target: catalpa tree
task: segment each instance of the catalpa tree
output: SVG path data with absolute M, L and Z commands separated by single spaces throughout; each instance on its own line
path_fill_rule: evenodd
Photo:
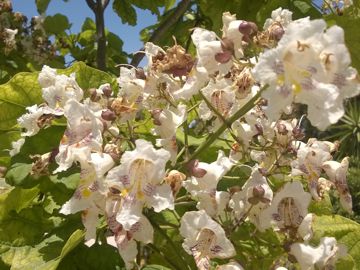
M 350 158 L 335 159 L 342 142 L 321 140 L 308 135 L 310 129 L 323 131 L 340 120 L 345 114 L 344 101 L 360 94 L 360 80 L 357 70 L 353 67 L 342 27 L 328 24 L 325 20 L 306 17 L 294 19 L 292 11 L 281 7 L 273 10 L 263 24 L 241 19 L 229 12 L 224 12 L 217 32 L 198 26 L 193 28 L 187 50 L 173 38 L 171 46 L 161 47 L 152 42 L 146 42 L 142 52 L 147 60 L 143 68 L 127 64 L 120 65 L 118 77 L 77 62 L 66 69 L 56 69 L 44 64 L 39 72 L 17 74 L 0 87 L 1 134 L 6 155 L 2 157 L 1 207 L 0 211 L 1 269 L 196 269 L 204 270 L 277 269 L 358 269 L 360 265 L 360 224 L 335 212 L 332 205 L 338 202 L 345 213 L 353 214 L 352 196 L 347 181 Z M 339 2 L 327 5 L 324 12 L 353 12 L 357 10 L 353 3 Z M 17 29 L 4 28 L 4 41 L 7 52 L 16 45 Z

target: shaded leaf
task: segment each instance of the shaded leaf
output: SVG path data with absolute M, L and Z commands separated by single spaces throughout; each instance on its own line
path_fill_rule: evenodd
M 127 23 L 130 25 L 135 25 L 137 21 L 137 16 L 136 12 L 134 8 L 128 0 L 114 0 L 113 5 L 113 9 L 117 15 L 121 18 L 122 23 Z
M 70 24 L 67 17 L 63 15 L 58 13 L 53 16 L 48 16 L 45 18 L 44 25 L 45 31 L 50 34 L 60 34 L 64 32 L 65 30 L 69 29 L 71 25 Z

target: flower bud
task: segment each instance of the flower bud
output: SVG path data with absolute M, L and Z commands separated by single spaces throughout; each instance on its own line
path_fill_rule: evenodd
M 232 53 L 229 51 L 223 51 L 225 52 L 217 53 L 215 56 L 215 60 L 218 62 L 223 64 L 229 62 L 232 56 Z
M 253 34 L 258 31 L 257 25 L 255 23 L 251 22 L 244 21 L 242 22 L 241 22 L 238 29 L 239 29 L 240 33 L 241 33 L 245 36 L 249 36 Z
M 96 102 L 100 100 L 100 98 L 97 94 L 97 92 L 95 88 L 91 88 L 88 90 L 90 94 L 90 100 L 94 102 Z
M 114 121 L 116 118 L 116 116 L 114 112 L 110 110 L 105 110 L 103 111 L 102 111 L 101 115 L 102 119 L 106 120 L 107 121 Z
M 102 89 L 102 91 L 104 95 L 104 96 L 109 97 L 111 97 L 112 93 L 112 89 L 111 89 L 110 85 L 105 85 Z
M 161 126 L 160 115 L 162 111 L 162 109 L 155 109 L 151 111 L 151 113 L 153 120 L 154 125 Z
M 302 140 L 305 136 L 304 130 L 299 127 L 294 127 L 296 128 L 293 128 L 292 132 L 293 136 L 296 140 Z
M 277 125 L 277 130 L 280 135 L 287 135 L 288 131 L 286 127 L 286 125 L 279 123 Z
M 263 197 L 265 193 L 265 189 L 260 185 L 256 185 L 258 186 L 253 187 L 253 196 L 258 198 L 262 198 Z
M 136 68 L 135 73 L 136 78 L 139 79 L 146 80 L 146 76 L 144 70 L 141 68 Z
M 191 175 L 199 178 L 203 177 L 207 172 L 206 170 L 198 167 L 198 164 L 199 162 L 196 158 L 195 160 L 191 160 L 187 165 L 188 170 Z

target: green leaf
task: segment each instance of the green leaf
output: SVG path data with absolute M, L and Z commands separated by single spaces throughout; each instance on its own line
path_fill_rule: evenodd
M 39 84 L 38 86 L 37 79 L 38 73 L 18 73 L 7 83 L 0 86 L 0 130 L 8 130 L 12 128 L 16 123 L 17 118 L 26 112 L 25 108 L 34 104 L 42 102 L 41 91 Z
M 88 89 L 93 88 L 98 88 L 101 84 L 108 83 L 112 86 L 112 88 L 116 93 L 118 86 L 115 78 L 110 75 L 110 74 L 88 66 L 82 62 L 77 62 L 69 68 L 64 70 L 58 70 L 58 73 L 65 74 L 69 75 L 74 72 L 76 73 L 76 80 L 81 88 L 85 91 L 85 96 Z
M 329 194 L 325 194 L 323 199 L 319 201 L 312 200 L 310 205 L 309 208 L 309 212 L 313 213 L 317 215 L 330 215 L 333 213 L 333 209 Z
M 48 6 L 50 2 L 50 0 L 36 0 L 36 4 L 38 13 L 41 14 L 45 12 L 46 11 Z
M 122 23 L 127 23 L 130 25 L 136 25 L 137 20 L 137 16 L 136 12 L 134 8 L 128 0 L 114 0 L 113 5 L 113 9 L 117 15 L 121 18 Z
M 60 257 L 64 257 L 69 253 L 84 240 L 84 236 L 85 236 L 84 232 L 81 230 L 76 230 L 68 239 L 61 251 Z
M 12 165 L 12 166 L 9 170 L 6 175 L 6 179 L 7 183 L 13 186 L 26 186 L 31 185 L 32 179 L 29 179 L 28 177 L 30 173 L 32 168 L 32 164 L 18 163 L 16 163 Z
M 95 270 L 101 269 L 114 270 L 120 270 L 124 269 L 124 264 L 119 254 L 117 249 L 109 245 L 105 244 L 100 245 L 95 243 L 92 247 L 88 247 L 83 244 L 79 245 L 66 256 L 59 265 L 58 270 L 76 270 L 80 269 Z
M 336 238 L 338 242 L 343 244 L 347 247 L 348 253 L 352 258 L 356 266 L 352 269 L 360 269 L 360 224 L 344 217 L 336 215 L 333 216 L 317 216 L 314 221 L 313 228 L 315 232 L 314 241 L 318 241 L 322 237 L 328 236 L 332 236 Z M 342 265 L 347 265 L 352 262 L 341 262 Z M 349 260 L 349 257 L 344 259 Z M 347 269 L 343 268 L 341 269 Z M 348 269 L 352 268 L 347 268 Z
M 17 188 L 17 187 L 10 190 L 5 193 L 0 194 L 0 202 L 1 206 L 0 211 L 0 220 L 4 219 L 11 211 L 14 211 L 18 213 L 23 209 L 27 208 L 39 194 L 39 190 L 37 187 L 30 189 L 25 189 Z
M 88 30 L 96 30 L 96 25 L 95 23 L 91 18 L 87 17 L 84 22 L 81 29 L 82 32 Z
M 71 27 L 67 17 L 63 15 L 58 13 L 53 16 L 48 16 L 45 18 L 44 25 L 45 31 L 49 33 L 50 34 L 60 34 Z

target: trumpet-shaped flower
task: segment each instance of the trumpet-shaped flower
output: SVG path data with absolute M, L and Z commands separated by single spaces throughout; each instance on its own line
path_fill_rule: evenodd
M 302 175 L 308 180 L 309 190 L 312 195 L 314 199 L 319 200 L 321 199 L 319 187 L 319 180 L 322 170 L 323 163 L 330 160 L 332 157 L 330 153 L 330 149 L 328 145 L 323 142 L 318 141 L 310 138 L 307 144 L 300 144 L 297 151 L 297 159 L 291 163 L 293 176 Z
M 118 212 L 121 205 L 121 199 L 116 198 L 112 198 L 107 196 L 106 205 L 106 213 L 107 221 L 109 228 L 114 235 L 107 238 L 107 243 L 114 246 L 117 248 L 120 255 L 125 263 L 127 269 L 133 269 L 135 259 L 138 252 L 135 240 L 146 244 L 153 242 L 153 227 L 144 215 L 140 215 L 139 221 L 135 223 L 127 230 L 116 220 L 116 215 Z
M 222 191 L 217 191 L 216 189 L 219 181 L 231 168 L 233 164 L 228 157 L 226 157 L 222 151 L 219 151 L 218 156 L 216 161 L 210 164 L 202 162 L 197 163 L 195 170 L 199 173 L 193 173 L 190 179 L 183 182 L 183 185 L 188 192 L 199 201 L 197 205 L 197 209 L 203 209 L 211 216 L 217 215 L 224 210 L 229 198 L 229 193 Z
M 322 130 L 331 124 L 336 122 L 344 115 L 343 99 L 358 94 L 360 90 L 360 84 L 356 71 L 349 67 L 350 57 L 345 45 L 343 29 L 335 25 L 326 30 L 326 23 L 323 19 L 310 21 L 309 17 L 291 22 L 287 28 L 277 47 L 269 50 L 260 56 L 259 60 L 253 71 L 255 78 L 259 81 L 270 86 L 263 94 L 264 98 L 268 99 L 268 107 L 266 112 L 269 118 L 277 120 L 282 112 L 289 113 L 289 106 L 294 102 L 308 104 L 308 117 L 312 124 Z
M 177 152 L 176 135 L 176 130 L 184 121 L 186 117 L 186 105 L 177 105 L 179 106 L 175 109 L 153 110 L 153 115 L 155 127 L 155 134 L 159 135 L 162 139 L 157 139 L 156 144 L 159 147 L 163 147 L 171 153 L 171 160 L 173 164 L 176 159 Z
M 346 247 L 342 245 L 337 243 L 336 239 L 332 237 L 325 237 L 320 239 L 320 243 L 318 247 L 314 247 L 310 245 L 299 243 L 292 244 L 290 248 L 290 253 L 295 257 L 299 264 L 302 270 L 311 270 L 315 269 L 315 265 L 319 269 L 334 269 L 336 261 L 340 258 L 346 255 Z
M 122 196 L 122 204 L 117 214 L 116 219 L 126 230 L 130 230 L 133 225 L 140 220 L 142 208 L 145 206 L 154 208 L 155 212 L 159 212 L 165 209 L 173 209 L 174 203 L 171 187 L 167 183 L 161 184 L 165 174 L 165 166 L 170 157 L 170 153 L 163 149 L 155 150 L 152 144 L 144 140 L 138 139 L 135 143 L 137 148 L 132 151 L 126 151 L 121 158 L 120 165 L 112 169 L 107 176 L 107 186 L 117 190 Z
M 330 181 L 333 182 L 339 194 L 340 200 L 340 202 L 343 208 L 350 213 L 352 213 L 352 198 L 350 193 L 349 190 L 346 178 L 346 176 L 348 169 L 349 163 L 349 159 L 350 158 L 346 157 L 340 163 L 336 161 L 327 161 L 323 163 L 322 167 L 325 171 L 328 176 Z
M 105 173 L 114 166 L 114 162 L 110 155 L 94 153 L 91 156 L 90 162 L 84 161 L 81 162 L 80 182 L 72 198 L 63 205 L 60 211 L 60 213 L 67 215 L 82 211 L 82 221 L 85 227 L 86 231 L 85 239 L 87 240 L 96 238 L 96 227 L 99 214 L 103 213 L 105 208 L 105 197 L 100 191 L 104 189 L 103 184 Z
M 311 224 L 312 220 L 312 215 L 308 213 L 308 207 L 311 199 L 311 195 L 303 190 L 303 185 L 298 181 L 290 183 L 286 183 L 284 187 L 279 191 L 275 195 L 270 206 L 260 213 L 260 228 L 264 229 L 268 228 L 272 225 L 278 230 L 288 231 L 298 233 L 305 241 L 309 240 L 312 236 Z
M 258 167 L 253 167 L 252 173 L 250 177 L 239 192 L 235 192 L 230 200 L 229 205 L 234 211 L 235 215 L 238 219 L 242 219 L 243 215 L 247 213 L 251 221 L 257 226 L 259 226 L 259 212 L 266 206 L 270 204 L 273 198 L 273 192 L 268 184 L 266 179 L 260 172 Z M 259 207 L 253 207 L 257 205 Z
M 210 258 L 228 258 L 234 256 L 236 252 L 232 243 L 228 240 L 222 227 L 208 216 L 204 210 L 198 211 L 191 211 L 184 214 L 181 220 L 180 233 L 184 238 L 183 247 L 187 253 L 193 255 L 199 270 L 206 270 L 210 269 Z
M 67 128 L 59 146 L 59 152 L 55 159 L 59 165 L 59 166 L 55 172 L 60 172 L 68 169 L 74 161 L 82 161 L 89 160 L 89 156 L 92 151 L 102 151 L 102 134 L 103 126 L 102 122 L 86 104 L 82 104 L 72 98 L 66 104 L 64 108 L 64 114 L 67 119 Z
M 58 75 L 55 69 L 53 69 L 45 65 L 39 75 L 38 79 L 39 83 L 42 88 L 42 96 L 50 108 L 56 109 L 59 108 L 63 108 L 69 99 L 74 99 L 80 101 L 83 97 L 83 92 L 77 83 L 75 79 L 75 73 L 68 76 L 62 74 Z

